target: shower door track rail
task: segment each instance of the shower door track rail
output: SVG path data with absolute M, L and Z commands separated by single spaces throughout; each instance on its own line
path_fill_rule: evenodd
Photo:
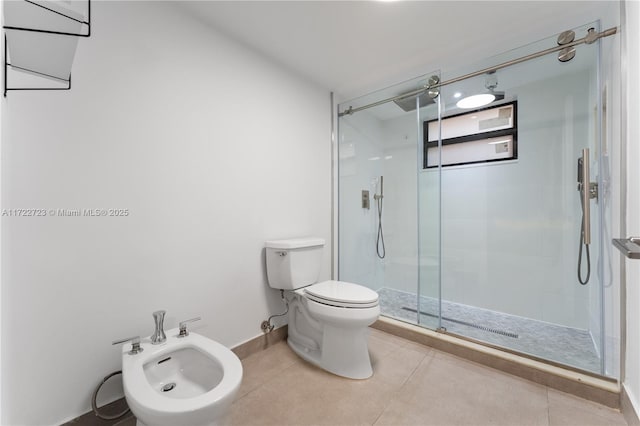
M 598 33 L 590 32 L 584 37 L 569 43 L 563 44 L 508 61 L 494 66 L 489 67 L 435 84 L 425 86 L 419 89 L 362 106 L 354 108 L 350 106 L 342 112 L 338 112 L 338 116 L 340 117 L 364 110 L 390 102 L 418 95 L 428 90 L 452 84 L 457 82 L 488 73 L 533 59 L 543 56 L 582 44 L 591 44 L 599 39 L 617 34 L 617 27 L 613 27 Z

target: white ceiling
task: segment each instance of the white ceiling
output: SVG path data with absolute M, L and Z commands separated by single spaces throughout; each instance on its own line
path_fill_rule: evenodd
M 181 3 L 182 7 L 196 18 L 337 94 L 343 100 L 438 69 L 450 69 L 474 62 L 601 18 L 617 21 L 618 1 L 496 1 L 403 1 L 391 2 L 369 1 L 195 1 Z

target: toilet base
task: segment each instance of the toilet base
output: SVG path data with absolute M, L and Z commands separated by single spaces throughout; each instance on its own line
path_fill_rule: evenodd
M 226 424 L 230 423 L 227 421 L 229 416 L 223 416 L 223 418 L 216 419 L 216 420 L 210 423 L 206 423 L 197 426 L 217 426 L 225 424 Z M 136 426 L 155 426 L 153 425 L 148 425 L 142 422 L 138 419 L 136 419 Z
M 335 327 L 329 324 L 325 324 L 323 329 L 322 346 L 320 350 L 310 350 L 290 337 L 287 341 L 290 348 L 299 356 L 309 362 L 327 371 L 340 376 L 353 379 L 369 379 L 373 374 L 368 348 L 368 327 L 349 329 Z

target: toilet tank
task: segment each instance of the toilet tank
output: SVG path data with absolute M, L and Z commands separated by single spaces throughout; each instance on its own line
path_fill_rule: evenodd
M 299 239 L 275 240 L 265 242 L 267 276 L 270 287 L 277 289 L 293 290 L 313 284 L 317 282 L 321 265 L 323 248 L 325 241 L 321 238 L 297 238 Z

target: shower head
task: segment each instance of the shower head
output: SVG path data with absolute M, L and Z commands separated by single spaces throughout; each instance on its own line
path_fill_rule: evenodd
M 429 96 L 427 90 L 419 95 L 407 96 L 409 97 L 394 100 L 394 103 L 406 112 L 412 111 L 416 109 L 416 98 L 418 98 L 421 107 L 430 104 L 435 103 L 434 99 Z

